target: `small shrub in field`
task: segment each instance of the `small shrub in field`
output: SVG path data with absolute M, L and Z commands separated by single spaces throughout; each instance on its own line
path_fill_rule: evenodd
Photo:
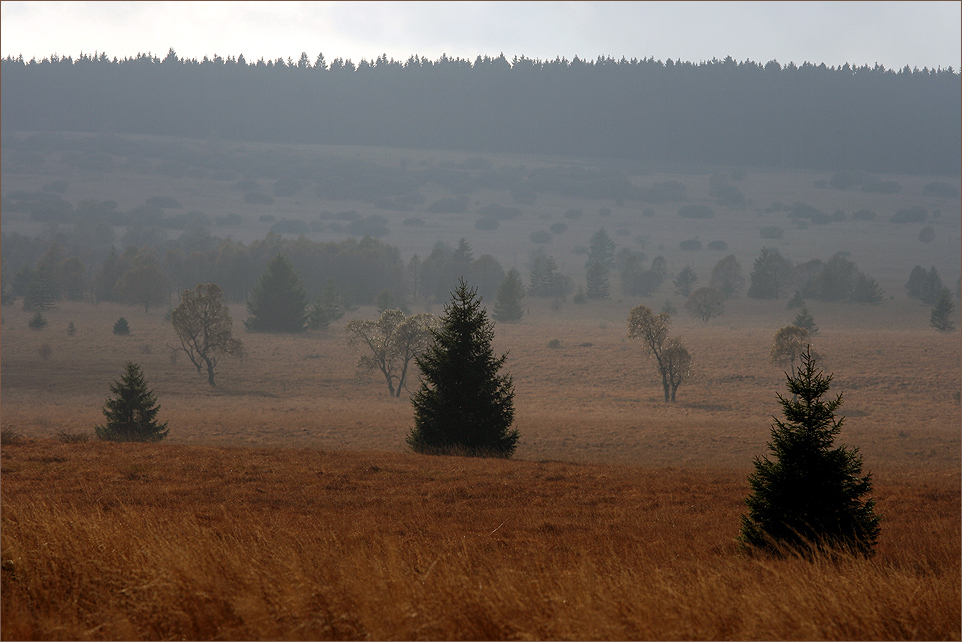
M 15 431 L 8 429 L 0 430 L 0 445 L 15 445 L 22 442 L 23 438 L 21 434 Z
M 679 249 L 686 251 L 697 251 L 702 249 L 702 245 L 700 241 L 696 239 L 691 239 L 683 241 L 679 244 Z
M 553 339 L 548 342 L 547 347 L 551 349 L 557 349 L 561 348 L 561 341 L 558 339 Z
M 48 323 L 45 317 L 42 312 L 38 310 L 34 315 L 28 322 L 28 327 L 34 330 L 42 330 L 47 327 Z
M 496 218 L 488 216 L 478 218 L 475 224 L 476 228 L 483 231 L 491 231 L 495 229 L 499 226 L 499 222 Z
M 930 226 L 925 226 L 920 232 L 918 238 L 920 242 L 927 243 L 934 241 L 936 236 L 934 228 Z
M 677 213 L 679 217 L 693 219 L 708 219 L 714 217 L 715 213 L 710 207 L 703 205 L 696 205 L 693 204 L 682 206 Z
M 546 230 L 540 230 L 530 234 L 530 239 L 532 243 L 543 244 L 550 243 L 552 239 L 552 235 L 550 231 Z
M 74 336 L 76 332 L 76 327 L 73 321 L 72 321 L 68 323 L 67 329 L 66 331 L 68 336 Z
M 152 346 L 148 343 L 149 344 L 145 344 L 141 345 L 140 350 L 141 353 L 147 355 L 152 354 Z
M 63 431 L 58 433 L 57 438 L 61 443 L 68 444 L 85 443 L 89 441 L 89 435 L 85 433 L 72 433 Z
M 784 235 L 784 229 L 780 227 L 776 226 L 769 226 L 760 229 L 760 237 L 767 239 L 782 239 Z
M 37 350 L 41 360 L 45 362 L 49 360 L 52 355 L 53 351 L 50 345 L 44 342 Z
M 113 332 L 115 335 L 124 336 L 129 335 L 130 331 L 129 324 L 124 317 L 120 317 L 115 323 L 113 327 Z

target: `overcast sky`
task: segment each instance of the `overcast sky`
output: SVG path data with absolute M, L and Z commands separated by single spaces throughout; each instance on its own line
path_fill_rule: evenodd
M 0 2 L 0 55 L 40 59 L 54 54 L 74 56 L 97 51 L 120 58 L 146 51 L 163 57 L 172 46 L 180 57 L 196 58 L 244 54 L 250 62 L 259 58 L 297 58 L 306 51 L 312 62 L 321 51 L 329 62 L 335 57 L 372 60 L 382 54 L 401 61 L 415 54 L 434 60 L 443 55 L 473 59 L 478 55 L 524 56 L 543 59 L 607 56 L 701 61 L 730 56 L 737 60 L 826 63 L 883 64 L 888 68 L 917 67 L 962 68 L 962 2 L 949 2 L 37 2 Z

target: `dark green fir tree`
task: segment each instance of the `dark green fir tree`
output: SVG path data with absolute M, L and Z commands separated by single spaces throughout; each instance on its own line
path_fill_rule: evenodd
M 818 328 L 813 316 L 805 304 L 803 304 L 796 316 L 792 324 L 807 331 L 809 335 L 814 336 L 818 334 Z
M 931 311 L 930 320 L 930 325 L 938 331 L 948 333 L 955 330 L 955 326 L 953 322 L 954 312 L 954 305 L 952 301 L 951 294 L 947 288 L 943 288 Z
M 297 333 L 306 329 L 308 318 L 308 300 L 299 276 L 290 261 L 279 253 L 268 265 L 258 284 L 254 287 L 247 304 L 249 316 L 245 321 L 245 326 L 249 331 Z
M 167 422 L 161 424 L 155 421 L 160 408 L 152 391 L 148 389 L 147 383 L 139 366 L 132 362 L 126 362 L 124 375 L 110 386 L 110 390 L 114 397 L 106 400 L 103 409 L 106 420 L 105 424 L 95 426 L 95 432 L 98 439 L 106 441 L 158 442 L 168 435 Z
M 493 318 L 499 322 L 511 323 L 520 321 L 524 314 L 522 303 L 525 294 L 525 290 L 519 271 L 511 268 L 505 276 L 496 294 L 493 314 Z
M 865 499 L 872 489 L 871 474 L 862 476 L 862 458 L 857 449 L 833 445 L 844 421 L 834 415 L 842 402 L 841 393 L 834 400 L 822 400 L 833 378 L 816 368 L 816 360 L 808 348 L 801 356 L 801 365 L 787 377 L 788 398 L 777 395 L 786 421 L 774 420 L 769 444 L 773 457 L 755 457 L 755 472 L 748 477 L 752 493 L 747 499 L 748 515 L 742 517 L 741 540 L 746 547 L 766 550 L 778 554 L 799 554 L 807 556 L 823 551 L 842 551 L 871 556 L 880 530 L 874 499 Z
M 412 397 L 416 424 L 406 440 L 415 452 L 430 454 L 454 454 L 470 456 L 488 456 L 508 458 L 513 454 L 519 437 L 518 431 L 511 428 L 514 417 L 514 389 L 510 375 L 499 373 L 506 361 L 506 355 L 495 357 L 492 346 L 494 330 L 476 290 L 468 287 L 462 279 L 454 292 L 437 328 L 432 330 L 433 344 L 415 360 L 422 374 L 421 387 Z

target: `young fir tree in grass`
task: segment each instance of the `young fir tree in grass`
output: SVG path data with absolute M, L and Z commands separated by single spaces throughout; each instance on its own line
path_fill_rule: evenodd
M 245 321 L 245 327 L 251 331 L 296 333 L 306 330 L 308 314 L 307 309 L 308 301 L 299 276 L 290 261 L 279 253 L 268 265 L 260 280 L 253 290 L 247 304 L 249 316 Z
M 955 326 L 952 320 L 954 313 L 954 305 L 952 301 L 950 292 L 947 288 L 943 288 L 931 311 L 930 320 L 930 325 L 938 331 L 947 333 L 955 330 Z
M 844 421 L 834 415 L 842 402 L 841 393 L 834 400 L 823 400 L 832 379 L 816 367 L 816 360 L 808 349 L 801 356 L 801 365 L 786 377 L 791 399 L 777 395 L 786 421 L 774 420 L 769 445 L 774 459 L 755 457 L 755 472 L 748 477 L 752 493 L 747 499 L 748 515 L 742 517 L 741 540 L 744 545 L 780 554 L 793 553 L 809 555 L 826 550 L 840 550 L 872 556 L 880 528 L 874 500 L 865 498 L 872 489 L 871 474 L 862 476 L 862 458 L 857 449 L 833 445 Z
M 801 308 L 797 314 L 792 325 L 807 331 L 809 335 L 814 336 L 818 334 L 818 328 L 813 316 L 805 304 L 802 304 Z
M 416 424 L 406 440 L 415 452 L 431 454 L 452 454 L 509 458 L 514 452 L 519 436 L 518 431 L 511 428 L 514 416 L 514 389 L 510 375 L 499 373 L 506 360 L 506 355 L 495 357 L 491 344 L 495 332 L 475 288 L 469 288 L 461 279 L 437 328 L 432 329 L 433 344 L 415 360 L 422 373 L 421 387 L 412 397 Z
M 496 294 L 493 317 L 496 321 L 510 323 L 517 322 L 522 319 L 524 312 L 521 304 L 525 293 L 524 287 L 519 271 L 511 268 L 505 276 Z
M 98 439 L 106 441 L 123 441 L 156 442 L 165 438 L 168 433 L 167 422 L 161 424 L 155 421 L 160 408 L 152 391 L 148 389 L 146 380 L 139 366 L 132 362 L 126 362 L 124 375 L 110 386 L 110 391 L 116 396 L 105 401 L 103 412 L 106 418 L 105 424 L 95 426 L 95 432 Z

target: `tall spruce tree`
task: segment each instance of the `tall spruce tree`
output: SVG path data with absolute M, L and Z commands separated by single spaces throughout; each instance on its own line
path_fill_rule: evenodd
M 526 292 L 519 272 L 515 269 L 510 269 L 500 285 L 496 295 L 493 316 L 496 321 L 508 323 L 519 322 L 522 318 L 524 313 L 521 303 Z
M 295 333 L 305 330 L 307 321 L 307 310 L 308 300 L 299 276 L 288 259 L 279 253 L 268 265 L 266 270 L 250 295 L 247 305 L 249 316 L 245 321 L 245 327 L 250 331 L 279 332 Z
M 930 320 L 930 326 L 941 332 L 949 333 L 955 330 L 955 326 L 953 322 L 954 310 L 954 305 L 952 301 L 950 292 L 947 288 L 943 288 L 931 311 Z
M 431 454 L 452 454 L 509 458 L 514 452 L 519 436 L 518 431 L 511 428 L 514 416 L 514 389 L 510 375 L 499 373 L 506 360 L 506 354 L 495 358 L 491 344 L 495 332 L 475 288 L 468 288 L 462 278 L 436 329 L 432 329 L 433 344 L 415 360 L 422 373 L 421 387 L 412 397 L 416 423 L 406 441 L 415 452 Z
M 747 498 L 748 514 L 742 517 L 741 540 L 744 545 L 780 554 L 793 553 L 809 555 L 825 550 L 842 550 L 868 556 L 872 554 L 880 529 L 874 500 L 864 498 L 872 489 L 871 474 L 862 476 L 862 458 L 857 449 L 833 445 L 845 418 L 835 418 L 835 412 L 842 403 L 841 393 L 833 400 L 821 400 L 830 387 L 832 375 L 825 376 L 816 366 L 816 359 L 808 348 L 801 356 L 801 365 L 786 376 L 791 399 L 777 395 L 786 421 L 774 420 L 769 445 L 775 459 L 755 457 L 755 471 L 748 478 L 753 493 Z
M 592 261 L 588 263 L 586 270 L 586 289 L 585 293 L 588 299 L 601 300 L 608 299 L 610 294 L 609 276 L 609 270 L 601 261 Z
M 146 380 L 139 366 L 132 362 L 127 362 L 121 379 L 113 383 L 109 389 L 116 397 L 106 400 L 103 409 L 106 420 L 105 424 L 95 426 L 95 433 L 98 439 L 108 441 L 125 441 L 156 442 L 165 438 L 168 433 L 167 422 L 160 424 L 155 420 L 160 408 L 152 391 L 148 389 Z

